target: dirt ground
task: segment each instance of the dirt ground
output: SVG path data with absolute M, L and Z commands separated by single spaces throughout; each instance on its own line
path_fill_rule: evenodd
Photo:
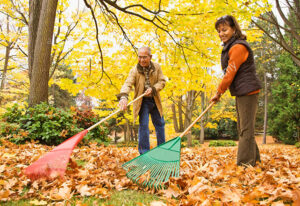
M 266 136 L 266 144 L 272 144 L 276 143 L 274 138 L 271 136 Z M 256 136 L 256 140 L 257 144 L 263 144 L 263 135 L 258 135 L 260 136 Z

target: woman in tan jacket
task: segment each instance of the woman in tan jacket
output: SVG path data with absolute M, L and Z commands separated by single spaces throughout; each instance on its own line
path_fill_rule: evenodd
M 145 92 L 146 96 L 139 100 L 134 103 L 133 106 L 134 120 L 139 116 L 139 132 L 138 136 L 139 140 L 138 148 L 141 155 L 142 154 L 150 150 L 149 129 L 149 113 L 151 116 L 152 122 L 154 126 L 156 131 L 157 141 L 157 145 L 161 144 L 165 142 L 165 125 L 162 108 L 161 99 L 159 93 L 164 87 L 166 81 L 161 69 L 160 65 L 151 61 L 152 57 L 151 53 L 151 49 L 148 47 L 141 47 L 138 51 L 138 63 L 130 72 L 122 87 L 119 95 L 120 99 L 119 105 L 122 110 L 125 110 L 127 107 L 128 99 L 128 95 L 130 91 L 132 86 L 134 86 L 134 98 L 138 97 Z

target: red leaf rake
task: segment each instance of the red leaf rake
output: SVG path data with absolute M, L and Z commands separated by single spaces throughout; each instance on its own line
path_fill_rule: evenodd
M 32 180 L 35 180 L 41 178 L 51 179 L 59 176 L 63 177 L 64 175 L 73 150 L 76 146 L 90 130 L 107 120 L 114 115 L 121 111 L 120 108 L 108 116 L 92 126 L 84 130 L 68 139 L 59 145 L 39 159 L 25 169 L 24 174 Z M 128 103 L 129 106 L 144 96 L 146 95 L 144 93 L 132 101 Z

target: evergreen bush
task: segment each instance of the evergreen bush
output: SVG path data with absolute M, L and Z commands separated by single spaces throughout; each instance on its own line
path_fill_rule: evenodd
M 33 140 L 45 145 L 57 145 L 69 138 L 99 121 L 99 117 L 91 111 L 81 111 L 77 109 L 69 110 L 65 110 L 57 108 L 45 103 L 41 103 L 25 110 L 19 109 L 16 104 L 12 108 L 8 108 L 6 113 L 2 116 L 2 120 L 0 123 L 0 135 L 15 143 L 20 144 Z M 94 141 L 98 143 L 105 144 L 109 143 L 108 130 L 105 125 L 101 125 L 88 132 L 81 143 L 87 143 L 91 141 Z

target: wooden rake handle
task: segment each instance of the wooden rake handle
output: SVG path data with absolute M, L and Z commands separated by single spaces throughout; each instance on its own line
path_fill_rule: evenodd
M 202 117 L 215 103 L 216 102 L 212 102 L 200 115 L 200 116 L 197 117 L 195 121 L 194 119 L 194 122 L 190 125 L 189 126 L 185 131 L 181 133 L 179 137 L 181 138 L 193 127 L 196 122 L 198 122 L 198 120 L 202 118 Z
M 92 126 L 87 129 L 89 131 L 105 121 L 114 115 L 120 112 L 121 110 L 120 108 L 118 109 L 114 112 L 108 116 L 102 119 L 98 122 Z M 139 96 L 135 99 L 128 103 L 128 105 L 131 105 L 132 104 L 146 95 L 144 92 L 143 94 Z

